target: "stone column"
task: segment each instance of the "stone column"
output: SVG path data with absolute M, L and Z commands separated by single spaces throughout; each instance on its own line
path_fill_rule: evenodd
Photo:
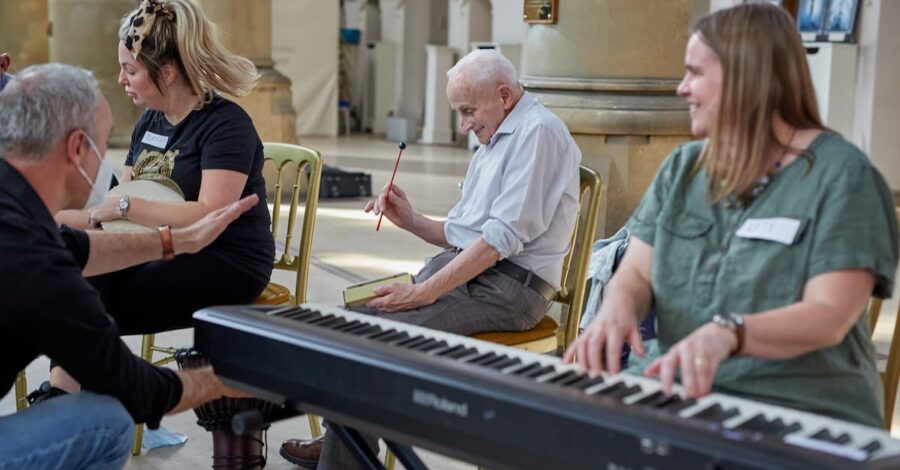
M 469 52 L 471 43 L 476 42 L 487 42 L 491 40 L 491 4 L 489 0 L 450 0 L 448 19 L 448 46 L 455 50 L 457 57 L 461 57 Z
M 692 10 L 692 0 L 655 1 L 653 10 L 634 0 L 559 1 L 558 24 L 530 25 L 523 54 L 522 80 L 524 87 L 564 120 L 582 151 L 584 164 L 598 170 L 603 178 L 604 206 L 601 210 L 599 235 L 610 235 L 625 223 L 639 202 L 664 157 L 679 143 L 690 138 L 687 105 L 674 93 L 683 71 L 683 60 Z
M 11 71 L 15 71 L 31 65 L 48 62 L 49 58 L 49 45 L 48 30 L 49 26 L 48 11 L 48 5 L 46 1 L 25 0 L 0 0 L 0 47 L 0 53 L 8 52 L 12 59 Z
M 135 124 L 143 110 L 135 105 L 117 82 L 119 70 L 117 51 L 119 25 L 122 17 L 136 6 L 134 0 L 49 0 L 48 9 L 51 31 L 49 42 L 49 60 L 79 66 L 92 71 L 100 83 L 100 86 L 112 109 L 114 129 L 109 143 L 115 147 L 128 147 Z M 13 21 L 4 18 L 4 27 Z
M 252 60 L 257 67 L 261 77 L 256 87 L 250 95 L 236 100 L 251 116 L 261 139 L 265 141 L 296 143 L 296 135 L 294 130 L 296 115 L 292 103 L 290 80 L 275 69 L 272 57 L 272 0 L 255 0 L 251 2 L 244 0 L 196 0 L 211 20 L 219 26 L 222 41 L 231 51 Z

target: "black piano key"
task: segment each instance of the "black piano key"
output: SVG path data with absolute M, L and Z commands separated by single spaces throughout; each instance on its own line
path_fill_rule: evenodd
M 871 454 L 878 450 L 882 449 L 882 444 L 877 440 L 873 440 L 867 444 L 860 449 L 870 454 Z
M 693 406 L 696 404 L 696 400 L 692 398 L 684 399 L 674 393 L 673 395 L 670 395 L 671 400 L 665 403 L 661 403 L 658 407 L 659 409 L 672 414 L 676 414 L 683 410 Z
M 406 340 L 410 338 L 408 334 L 404 332 L 400 331 L 393 331 L 393 333 L 386 335 L 382 336 L 377 340 L 385 343 L 389 343 Z
M 474 364 L 480 364 L 488 361 L 493 359 L 497 357 L 497 354 L 490 352 L 486 352 L 468 359 L 464 360 L 463 362 Z
M 836 437 L 833 441 L 834 443 L 842 445 L 849 443 L 852 440 L 850 436 L 846 433 L 842 433 L 842 434 Z
M 692 419 L 697 419 L 709 422 L 722 422 L 739 414 L 739 411 L 735 408 L 724 409 L 718 404 L 714 404 L 695 414 L 692 417 Z
M 336 317 L 333 315 L 323 315 L 317 318 L 311 319 L 306 323 L 313 325 L 317 325 L 323 322 L 325 322 L 331 319 L 333 319 Z
M 368 339 L 376 340 L 381 341 L 389 336 L 394 335 L 392 334 L 398 333 L 397 330 L 391 329 L 389 329 L 382 332 L 368 336 Z
M 501 370 L 514 365 L 521 363 L 521 360 L 517 358 L 511 358 L 504 356 L 503 360 L 491 364 L 490 368 L 498 370 Z
M 407 335 L 407 339 L 399 339 L 391 343 L 395 346 L 401 347 L 405 347 L 408 345 L 415 343 L 417 344 L 425 341 L 425 338 L 418 336 L 413 336 Z
M 584 390 L 593 386 L 603 383 L 604 379 L 600 376 L 585 376 L 585 379 L 577 383 L 573 383 L 571 386 L 579 389 Z
M 631 405 L 636 406 L 640 406 L 655 407 L 658 402 L 668 399 L 663 392 L 659 390 L 643 397 L 631 403 Z
M 571 370 L 566 370 L 556 375 L 545 381 L 545 383 L 550 383 L 555 384 L 563 382 L 567 379 L 571 379 L 573 376 L 577 376 L 577 373 Z
M 372 325 L 366 325 L 366 327 L 361 329 L 356 329 L 349 332 L 354 335 L 364 337 L 376 335 L 384 331 L 378 326 Z
M 291 319 L 299 321 L 306 321 L 323 316 L 318 312 L 308 309 L 298 309 L 280 316 Z
M 446 341 L 440 340 L 431 340 L 430 342 L 420 346 L 416 349 L 421 352 L 430 352 L 436 350 L 442 349 L 447 347 Z
M 750 419 L 741 424 L 735 428 L 737 430 L 751 432 L 765 432 L 768 430 L 770 423 L 763 414 L 757 414 Z
M 357 320 L 354 320 L 334 329 L 337 331 L 344 332 L 348 332 L 358 327 L 364 326 L 365 324 Z
M 418 346 L 422 345 L 431 340 L 430 338 L 418 336 L 414 336 L 411 340 L 407 341 L 399 342 L 395 345 L 410 349 L 414 349 Z
M 531 378 L 535 378 L 553 371 L 556 370 L 551 366 L 542 366 L 544 367 L 539 367 L 530 371 L 526 373 L 518 373 L 515 375 L 520 375 L 524 377 Z
M 473 348 L 466 348 L 450 353 L 446 354 L 445 356 L 452 359 L 459 359 L 477 353 L 477 350 Z
M 438 344 L 438 340 L 431 338 L 423 338 L 426 340 L 415 345 L 411 344 L 407 345 L 408 348 L 418 351 L 426 351 L 429 347 L 433 347 Z
M 317 326 L 331 329 L 347 324 L 347 320 L 340 317 L 335 317 L 328 320 L 321 322 L 317 323 Z
M 567 378 L 560 380 L 556 381 L 556 385 L 563 386 L 567 387 L 574 383 L 579 382 L 584 376 L 578 373 L 574 373 Z
M 523 373 L 527 373 L 525 372 L 534 368 L 540 367 L 540 365 L 535 363 L 523 363 L 522 365 L 518 366 L 507 371 L 506 373 L 510 375 L 517 375 Z
M 480 365 L 484 367 L 492 368 L 492 366 L 496 363 L 504 362 L 507 357 L 508 356 L 501 355 L 497 355 L 497 356 L 488 360 L 480 362 Z
M 455 352 L 459 352 L 465 348 L 461 345 L 451 345 L 453 346 L 447 345 L 449 346 L 436 350 L 432 351 L 431 354 L 438 356 L 446 356 L 451 354 Z
M 823 428 L 810 436 L 811 438 L 825 441 L 830 442 L 834 439 L 834 437 L 827 428 Z
M 642 390 L 639 386 L 635 385 L 629 387 L 623 385 L 622 383 L 623 387 L 612 387 L 599 392 L 599 394 L 606 395 L 620 400 L 637 393 L 641 392 Z
M 787 435 L 798 431 L 802 429 L 802 425 L 798 422 L 794 422 L 786 426 L 782 429 L 778 430 L 772 433 L 779 437 L 783 437 Z

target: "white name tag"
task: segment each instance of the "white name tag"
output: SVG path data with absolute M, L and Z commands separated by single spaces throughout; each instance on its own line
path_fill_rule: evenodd
M 747 219 L 736 233 L 736 237 L 758 239 L 778 242 L 787 245 L 793 244 L 801 225 L 801 220 L 779 217 L 773 218 L 765 218 Z
M 168 136 L 159 135 L 149 131 L 146 131 L 142 139 L 142 143 L 144 143 L 164 150 L 168 140 Z

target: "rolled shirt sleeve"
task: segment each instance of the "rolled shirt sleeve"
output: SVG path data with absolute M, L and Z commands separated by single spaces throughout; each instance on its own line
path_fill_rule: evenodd
M 460 201 L 449 213 L 444 229 L 448 244 L 464 249 L 481 237 L 498 252 L 500 259 L 508 259 L 530 270 L 549 283 L 558 287 L 564 257 L 567 252 L 578 213 L 580 151 L 562 121 L 526 93 L 503 122 L 489 144 L 479 147 L 468 169 Z

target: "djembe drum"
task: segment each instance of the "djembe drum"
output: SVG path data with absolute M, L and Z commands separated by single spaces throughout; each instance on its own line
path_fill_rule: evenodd
M 269 426 L 268 424 L 246 435 L 238 435 L 231 431 L 232 418 L 239 413 L 256 410 L 262 412 L 270 411 L 278 408 L 277 404 L 254 398 L 239 398 L 224 397 L 211 401 L 194 409 L 198 419 L 197 424 L 213 434 L 213 469 L 261 469 L 265 467 L 266 459 L 263 437 Z M 191 347 L 177 350 L 174 356 L 180 369 L 195 369 L 212 365 L 207 357 Z

